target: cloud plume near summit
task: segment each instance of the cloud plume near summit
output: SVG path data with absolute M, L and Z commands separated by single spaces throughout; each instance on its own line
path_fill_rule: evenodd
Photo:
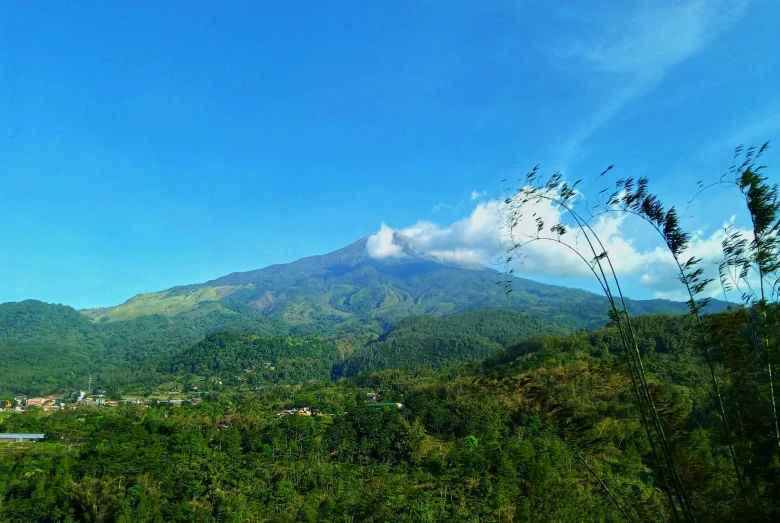
M 512 243 L 502 218 L 505 203 L 495 200 L 478 203 L 470 214 L 448 225 L 441 225 L 423 219 L 410 227 L 395 229 L 382 222 L 380 230 L 369 238 L 366 245 L 367 254 L 374 259 L 386 259 L 422 256 L 465 266 L 483 265 L 502 270 L 506 247 Z M 592 221 L 591 225 L 604 244 L 620 277 L 633 281 L 656 298 L 683 300 L 687 298 L 678 280 L 675 262 L 661 242 L 661 238 L 644 223 L 633 222 L 634 229 L 641 226 L 643 243 L 650 238 L 654 243 L 642 247 L 627 233 L 631 227 L 627 215 L 614 213 L 601 216 Z M 555 243 L 542 241 L 529 244 L 523 247 L 521 255 L 510 263 L 517 275 L 531 278 L 535 275 L 579 279 L 594 277 L 589 268 L 577 254 Z M 692 231 L 690 247 L 681 259 L 686 260 L 691 256 L 701 258 L 706 276 L 716 279 L 708 288 L 709 295 L 722 297 L 716 262 L 722 257 L 721 244 L 726 235 L 723 225 L 707 234 L 702 230 Z M 560 222 L 561 212 L 551 204 L 539 203 L 527 215 L 537 214 L 549 225 Z M 589 261 L 592 257 L 583 241 L 576 242 L 576 234 L 572 230 L 567 241 L 576 243 L 577 250 Z M 534 220 L 530 218 L 519 225 L 517 233 L 531 235 L 537 230 Z M 749 231 L 741 231 L 749 238 Z

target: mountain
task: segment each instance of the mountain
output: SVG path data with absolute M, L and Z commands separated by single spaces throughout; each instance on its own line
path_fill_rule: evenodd
M 500 273 L 484 267 L 465 267 L 410 253 L 401 258 L 375 259 L 366 254 L 367 237 L 337 251 L 254 271 L 235 273 L 200 284 L 175 287 L 166 291 L 138 295 L 116 307 L 77 311 L 69 307 L 32 301 L 0 304 L 0 391 L 43 391 L 64 386 L 85 386 L 87 374 L 109 370 L 119 364 L 178 352 L 202 340 L 207 334 L 225 330 L 273 335 L 291 334 L 337 338 L 350 337 L 348 353 L 383 334 L 406 317 L 423 315 L 444 316 L 483 309 L 507 309 L 525 314 L 521 326 L 536 325 L 536 331 L 564 332 L 604 325 L 608 319 L 606 299 L 587 291 L 538 283 L 527 279 L 513 277 L 511 294 L 505 294 Z M 376 352 L 379 346 L 363 349 L 345 367 L 348 371 L 403 362 L 419 362 L 421 358 L 409 353 L 392 355 Z M 664 300 L 628 301 L 629 310 L 634 314 L 686 312 L 685 304 Z M 471 347 L 461 359 L 489 355 L 497 341 L 470 340 Z M 450 358 L 425 341 L 410 344 L 428 353 L 430 362 Z M 712 308 L 722 308 L 724 302 L 713 302 Z
M 522 278 L 512 278 L 512 293 L 507 296 L 498 281 L 504 278 L 497 271 L 483 267 L 464 267 L 413 254 L 401 258 L 373 259 L 366 252 L 367 237 L 346 247 L 328 254 L 310 257 L 286 264 L 274 265 L 259 270 L 235 273 L 200 284 L 175 287 L 163 292 L 139 295 L 116 307 L 82 311 L 94 321 L 108 323 L 125 321 L 156 314 L 180 321 L 190 321 L 198 317 L 210 317 L 229 326 L 246 318 L 267 320 L 282 330 L 305 333 L 383 332 L 388 326 L 409 315 L 429 314 L 440 316 L 479 309 L 506 308 L 544 318 L 572 329 L 593 328 L 607 321 L 607 305 L 604 297 L 582 290 L 543 284 Z M 684 304 L 665 300 L 629 300 L 628 307 L 634 313 L 681 313 L 687 310 Z

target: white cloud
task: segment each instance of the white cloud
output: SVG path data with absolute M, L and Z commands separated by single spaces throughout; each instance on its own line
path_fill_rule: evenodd
M 370 256 L 376 258 L 384 258 L 390 256 L 403 256 L 405 252 L 418 255 L 435 257 L 445 261 L 468 264 L 487 263 L 492 253 L 500 251 L 500 232 L 501 220 L 498 210 L 498 202 L 480 202 L 470 215 L 443 228 L 432 222 L 424 220 L 404 229 L 394 230 L 383 223 L 379 232 L 369 238 L 367 245 L 367 251 Z
M 643 3 L 643 8 L 639 12 L 624 11 L 612 20 L 618 25 L 599 32 L 601 38 L 593 40 L 582 49 L 582 55 L 598 69 L 619 74 L 631 74 L 642 77 L 656 77 L 664 74 L 673 67 L 699 52 L 718 33 L 733 22 L 747 4 L 743 1 L 692 0 Z
M 484 252 L 479 249 L 456 248 L 454 249 L 434 250 L 429 252 L 428 254 L 438 259 L 446 262 L 450 262 L 465 266 L 475 266 L 484 265 Z
M 677 268 L 668 252 L 660 248 L 657 249 L 656 261 L 645 266 L 639 271 L 640 283 L 645 287 L 653 290 L 653 297 L 680 300 L 687 300 L 688 296 L 684 288 L 679 282 Z M 681 261 L 685 261 L 691 257 L 702 258 L 702 267 L 705 271 L 704 277 L 713 278 L 714 280 L 707 289 L 709 296 L 722 296 L 722 292 L 719 282 L 717 263 L 722 257 L 722 248 L 721 243 L 726 237 L 725 229 L 720 229 L 709 235 L 705 235 L 702 230 L 694 232 L 691 239 L 689 248 L 683 255 Z M 743 234 L 749 234 L 746 230 Z
M 481 192 L 474 190 L 473 190 L 471 194 L 470 199 L 472 201 L 479 199 L 486 195 L 486 191 Z
M 369 255 L 373 258 L 379 259 L 391 257 L 401 257 L 405 256 L 402 248 L 398 245 L 394 243 L 394 230 L 388 226 L 383 222 L 381 225 L 380 231 L 370 236 L 367 241 L 366 248 Z
M 367 249 L 369 255 L 375 258 L 400 257 L 408 255 L 428 256 L 444 261 L 469 266 L 477 265 L 494 266 L 497 260 L 504 255 L 504 248 L 512 243 L 509 233 L 503 226 L 502 213 L 505 209 L 503 203 L 494 200 L 478 203 L 469 215 L 446 226 L 441 226 L 429 221 L 421 221 L 410 227 L 394 230 L 383 223 L 381 230 L 368 240 Z M 681 300 L 688 298 L 677 279 L 677 268 L 671 255 L 661 244 L 660 235 L 654 245 L 641 249 L 627 233 L 627 214 L 610 214 L 601 216 L 591 224 L 609 254 L 619 276 L 630 278 L 649 291 L 654 297 Z M 543 275 L 564 278 L 592 278 L 592 273 L 587 264 L 575 252 L 551 241 L 539 241 L 527 244 L 512 265 L 518 275 L 526 276 Z M 689 250 L 682 257 L 683 262 L 691 256 L 702 258 L 706 276 L 716 279 L 708 289 L 710 295 L 721 296 L 716 262 L 721 256 L 721 242 L 725 236 L 725 231 L 721 228 L 710 234 L 698 230 L 692 234 Z M 541 203 L 533 206 L 525 216 L 540 216 L 548 226 L 559 222 L 562 216 L 558 209 L 548 204 Z M 587 260 L 594 258 L 584 241 L 572 231 L 567 234 L 568 241 Z M 533 217 L 521 222 L 513 234 L 515 238 L 533 235 L 537 229 Z M 640 229 L 647 231 L 643 239 L 655 239 L 650 229 Z
M 597 36 L 575 43 L 567 54 L 580 60 L 594 70 L 608 75 L 607 80 L 614 82 L 615 88 L 609 103 L 597 110 L 568 140 L 565 149 L 567 156 L 576 151 L 582 143 L 632 101 L 653 89 L 672 69 L 698 53 L 739 18 L 749 0 L 693 0 L 642 3 L 640 9 L 616 9 L 609 3 L 609 14 L 598 18 L 598 23 L 589 29 Z

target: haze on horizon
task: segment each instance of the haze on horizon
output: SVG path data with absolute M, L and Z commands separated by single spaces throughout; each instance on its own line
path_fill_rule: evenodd
M 414 251 L 464 263 L 489 263 L 500 249 L 498 205 L 502 179 L 515 180 L 535 165 L 589 183 L 611 163 L 616 177 L 648 175 L 664 201 L 684 208 L 699 179 L 715 179 L 729 167 L 734 147 L 780 139 L 780 6 L 767 0 L 628 3 L 618 7 L 586 2 L 571 6 L 492 2 L 310 5 L 305 10 L 281 3 L 196 4 L 175 2 L 163 5 L 3 3 L 0 7 L 0 298 L 0 302 L 33 298 L 82 308 L 115 305 L 132 296 L 333 251 L 377 231 L 370 255 L 391 258 L 400 252 L 392 240 L 398 232 Z M 629 277 L 627 294 L 635 298 L 670 297 L 672 278 L 650 237 L 639 234 L 631 221 L 612 220 L 601 224 Z M 714 192 L 685 213 L 686 226 L 695 232 L 694 250 L 705 258 L 719 248 L 719 232 L 724 221 L 744 226 L 743 216 L 723 216 L 724 196 Z M 543 282 L 594 288 L 559 252 L 539 251 L 517 270 L 520 275 Z M 764 161 L 777 173 L 778 154 L 771 149 Z

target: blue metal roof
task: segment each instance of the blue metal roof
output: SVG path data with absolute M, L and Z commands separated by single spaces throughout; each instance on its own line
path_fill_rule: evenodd
M 43 439 L 45 435 L 43 434 L 21 433 L 0 433 L 0 439 Z

